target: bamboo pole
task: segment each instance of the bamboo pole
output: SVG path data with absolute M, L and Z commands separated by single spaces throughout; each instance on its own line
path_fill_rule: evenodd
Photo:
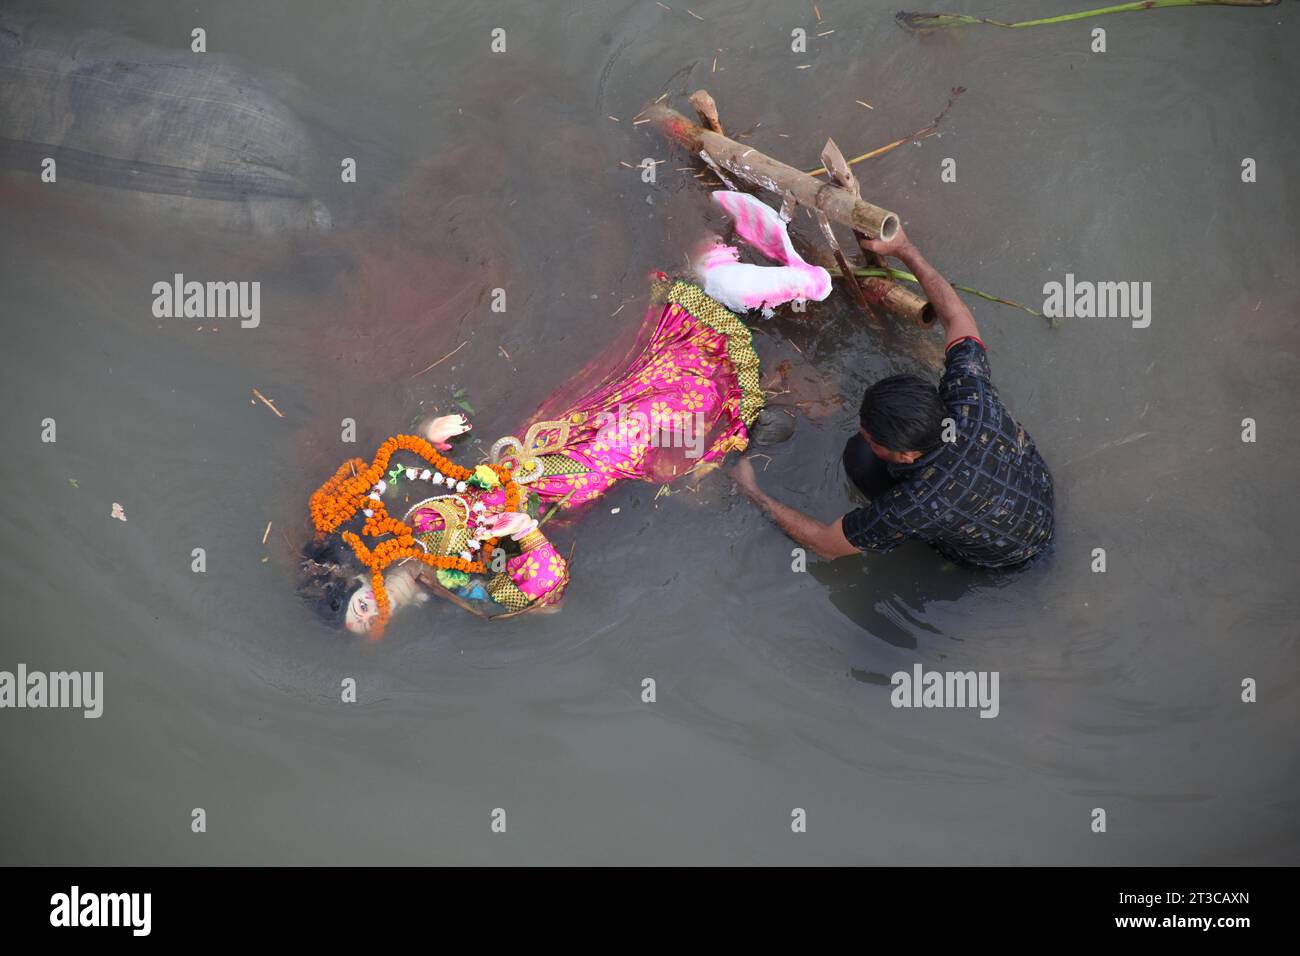
M 829 137 L 820 155 L 824 166 L 835 183 L 851 191 L 855 197 L 860 197 L 860 185 L 834 140 Z M 882 267 L 886 267 L 883 257 L 867 248 L 865 241 L 869 238 L 860 230 L 854 229 L 854 235 L 869 265 L 874 263 Z
M 874 264 L 885 271 L 887 278 L 860 278 L 862 292 L 868 303 L 879 306 L 923 328 L 928 328 L 934 321 L 934 311 L 924 297 L 892 280 L 890 270 L 883 257 L 866 247 L 867 236 L 860 230 L 854 229 L 854 235 L 869 265 Z M 833 181 L 852 192 L 854 196 L 860 196 L 860 185 L 833 139 L 828 139 L 821 155 L 825 167 Z
M 822 161 L 833 181 L 838 185 L 851 191 L 855 197 L 860 197 L 860 186 L 833 139 L 828 138 L 821 154 Z M 852 290 L 856 298 L 860 299 L 863 307 L 873 322 L 879 324 L 879 319 L 855 275 L 852 285 Z M 869 265 L 874 262 L 883 266 L 884 258 L 870 251 L 864 244 L 867 238 L 860 230 L 854 229 L 853 234 Z M 848 261 L 837 245 L 837 262 Z M 831 226 L 827 222 L 824 227 L 826 231 L 830 231 Z M 842 272 L 846 266 L 841 265 Z
M 896 214 L 857 197 L 842 187 L 821 181 L 802 171 L 773 159 L 760 152 L 693 122 L 680 113 L 659 103 L 648 108 L 643 116 L 651 121 L 667 136 L 708 162 L 730 173 L 735 177 L 781 195 L 789 193 L 801 204 L 824 213 L 829 220 L 886 240 L 892 238 L 898 231 L 899 219 Z
M 925 297 L 893 280 L 877 277 L 865 277 L 858 271 L 859 279 L 868 301 L 922 328 L 931 328 L 935 318 L 933 307 Z
M 796 202 L 811 207 L 834 253 L 837 265 L 849 284 L 852 297 L 875 320 L 873 306 L 888 311 L 920 327 L 929 327 L 934 321 L 934 311 L 925 297 L 890 278 L 854 274 L 830 228 L 830 220 L 851 227 L 859 241 L 882 230 L 891 239 L 898 229 L 898 216 L 860 199 L 860 188 L 837 146 L 829 139 L 822 157 L 837 184 L 823 183 L 811 175 L 788 166 L 724 136 L 714 100 L 705 90 L 696 91 L 689 99 L 704 125 L 693 124 L 686 116 L 656 103 L 642 114 L 668 136 L 702 158 L 731 187 L 724 170 L 743 180 L 778 193 L 782 199 L 781 217 L 788 219 Z M 881 258 L 864 249 L 870 260 L 883 263 Z
M 824 213 L 819 210 L 814 213 L 824 238 L 831 249 L 842 280 L 849 290 L 851 297 L 873 322 L 878 324 L 880 320 L 873 309 L 834 233 L 832 226 Z

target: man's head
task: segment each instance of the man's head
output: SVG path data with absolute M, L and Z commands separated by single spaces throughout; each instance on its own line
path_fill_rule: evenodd
M 866 390 L 860 409 L 860 433 L 876 456 L 892 464 L 909 464 L 941 445 L 943 421 L 947 413 L 934 385 L 915 375 L 899 374 L 878 381 Z

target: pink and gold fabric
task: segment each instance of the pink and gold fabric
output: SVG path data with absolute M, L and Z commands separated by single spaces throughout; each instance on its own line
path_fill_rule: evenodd
M 533 531 L 521 541 L 521 553 L 507 560 L 507 574 L 519 590 L 532 602 L 547 604 L 557 601 L 568 582 L 568 565 L 552 544 L 538 531 Z
M 670 280 L 661 273 L 655 276 L 654 300 L 646 314 L 637 346 L 603 380 L 578 400 L 561 404 L 562 414 L 538 417 L 535 421 L 548 423 L 534 436 L 543 476 L 524 486 L 546 505 L 562 502 L 567 510 L 592 502 L 623 479 L 665 482 L 748 446 L 748 429 L 763 406 L 758 361 L 747 326 L 735 315 L 691 283 Z M 505 571 L 491 578 L 486 589 L 492 599 L 512 610 L 557 603 L 569 581 L 568 563 L 538 529 L 520 539 L 519 553 L 507 559 Z M 504 493 L 499 489 L 472 488 L 415 505 L 407 519 L 426 548 L 439 553 L 459 553 L 473 539 L 477 523 L 505 510 Z M 514 468 L 523 468 L 525 463 L 507 458 Z M 458 523 L 466 514 L 469 532 Z
M 721 460 L 729 451 L 747 448 L 749 427 L 765 403 L 759 385 L 759 365 L 749 330 L 737 316 L 688 282 L 671 281 L 661 273 L 655 275 L 655 295 L 644 321 L 651 332 L 644 346 L 621 368 L 555 418 L 568 424 L 569 434 L 562 447 L 545 457 L 547 475 L 528 486 L 546 503 L 567 498 L 564 508 L 572 509 L 600 497 L 620 480 L 631 479 L 665 483 L 698 467 Z

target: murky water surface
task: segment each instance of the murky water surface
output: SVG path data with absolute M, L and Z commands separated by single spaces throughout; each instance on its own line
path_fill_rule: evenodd
M 0 201 L 0 272 L 3 278 L 3 668 L 103 670 L 105 715 L 11 710 L 0 716 L 5 815 L 0 860 L 10 863 L 751 863 L 1273 863 L 1296 862 L 1296 599 L 1300 530 L 1294 488 L 1297 343 L 1296 8 L 1171 10 L 1030 30 L 969 29 L 919 38 L 894 26 L 894 2 L 802 2 L 748 2 L 639 2 L 426 4 L 156 3 L 10 3 L 7 11 L 71 34 L 98 28 L 184 52 L 194 26 L 293 110 L 313 144 L 300 176 L 335 221 L 332 231 L 271 240 L 211 227 L 166 205 L 6 176 Z M 1056 476 L 1060 542 L 1050 563 L 1013 578 L 955 570 L 922 545 L 791 573 L 790 544 L 719 477 L 658 500 L 655 486 L 625 486 L 554 538 L 576 548 L 574 581 L 561 614 L 488 624 L 447 605 L 405 614 L 381 643 L 360 643 L 321 625 L 294 594 L 294 552 L 307 533 L 306 496 L 347 454 L 338 423 L 354 417 L 362 453 L 464 391 L 475 412 L 469 461 L 640 319 L 650 269 L 678 269 L 692 241 L 723 226 L 685 160 L 632 118 L 662 92 L 712 91 L 730 132 L 796 165 L 812 167 L 828 134 L 853 156 L 925 126 L 957 85 L 967 87 L 936 135 L 856 167 L 867 196 L 902 213 L 908 232 L 950 278 L 1036 305 L 1048 280 L 1149 280 L 1154 302 L 1150 328 L 1115 319 L 1042 320 L 985 302 L 974 306 L 1003 398 L 1035 437 Z M 854 505 L 837 462 L 863 387 L 884 373 L 937 369 L 935 338 L 871 327 L 839 293 L 804 317 L 753 321 L 767 382 L 786 361 L 797 434 L 758 462 L 770 492 L 827 519 Z M 887 675 L 915 664 L 1000 672 L 1001 714 L 892 709 Z M 261 282 L 261 323 L 153 318 L 151 286 L 174 276 Z M 961 8 L 1012 19 L 1037 7 L 990 0 Z M 360 182 L 338 185 L 340 157 L 358 159 Z M 628 167 L 664 158 L 653 186 Z M 508 835 L 488 832 L 494 807 L 508 810 Z M 791 837 L 793 807 L 808 810 L 808 834 Z M 1089 53 L 1092 26 L 1106 27 L 1108 52 Z M 343 678 L 358 680 L 359 703 L 338 702 Z M 1108 833 L 1089 832 L 1091 808 L 1107 809 Z M 1259 703 L 1239 701 L 1245 677 L 1259 681 Z M 192 808 L 207 810 L 208 833 L 190 833 Z M 793 28 L 809 31 L 808 53 L 790 52 Z M 506 29 L 507 54 L 489 52 L 492 28 Z M 1240 182 L 1242 158 L 1257 160 L 1258 183 Z M 488 308 L 494 287 L 509 290 L 504 315 Z M 57 420 L 57 443 L 39 441 L 42 419 Z M 939 182 L 942 159 L 957 160 L 957 182 Z M 640 701 L 643 678 L 657 681 L 657 703 Z M 1240 441 L 1245 417 L 1258 422 L 1258 442 Z M 1106 549 L 1108 572 L 1092 573 L 1094 548 Z

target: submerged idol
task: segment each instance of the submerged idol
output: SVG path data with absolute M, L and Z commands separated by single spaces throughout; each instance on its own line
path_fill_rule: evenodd
M 471 609 L 476 599 L 500 605 L 498 616 L 556 607 L 569 581 L 569 564 L 539 529 L 539 514 L 590 504 L 626 478 L 665 483 L 745 449 L 764 402 L 759 383 L 759 364 L 748 329 L 733 309 L 768 308 L 794 300 L 826 298 L 831 288 L 828 273 L 803 261 L 791 247 L 783 221 L 768 207 L 745 193 L 721 192 L 713 198 L 736 219 L 737 234 L 782 266 L 768 267 L 739 263 L 737 250 L 712 239 L 698 250 L 693 264 L 701 285 L 653 274 L 653 294 L 636 345 L 615 370 L 573 402 L 555 395 L 522 433 L 495 441 L 488 463 L 466 468 L 444 457 L 450 439 L 472 427 L 460 414 L 437 418 L 422 436 L 398 435 L 383 443 L 372 461 L 349 460 L 312 495 L 310 505 L 317 536 L 304 568 L 319 579 L 321 568 L 339 568 L 327 540 L 337 532 L 366 570 L 359 586 L 345 599 L 337 585 L 328 596 L 350 631 L 378 636 L 395 609 L 426 600 L 431 589 Z M 421 489 L 399 519 L 389 514 L 385 500 L 398 486 Z M 403 452 L 410 463 L 394 461 Z

